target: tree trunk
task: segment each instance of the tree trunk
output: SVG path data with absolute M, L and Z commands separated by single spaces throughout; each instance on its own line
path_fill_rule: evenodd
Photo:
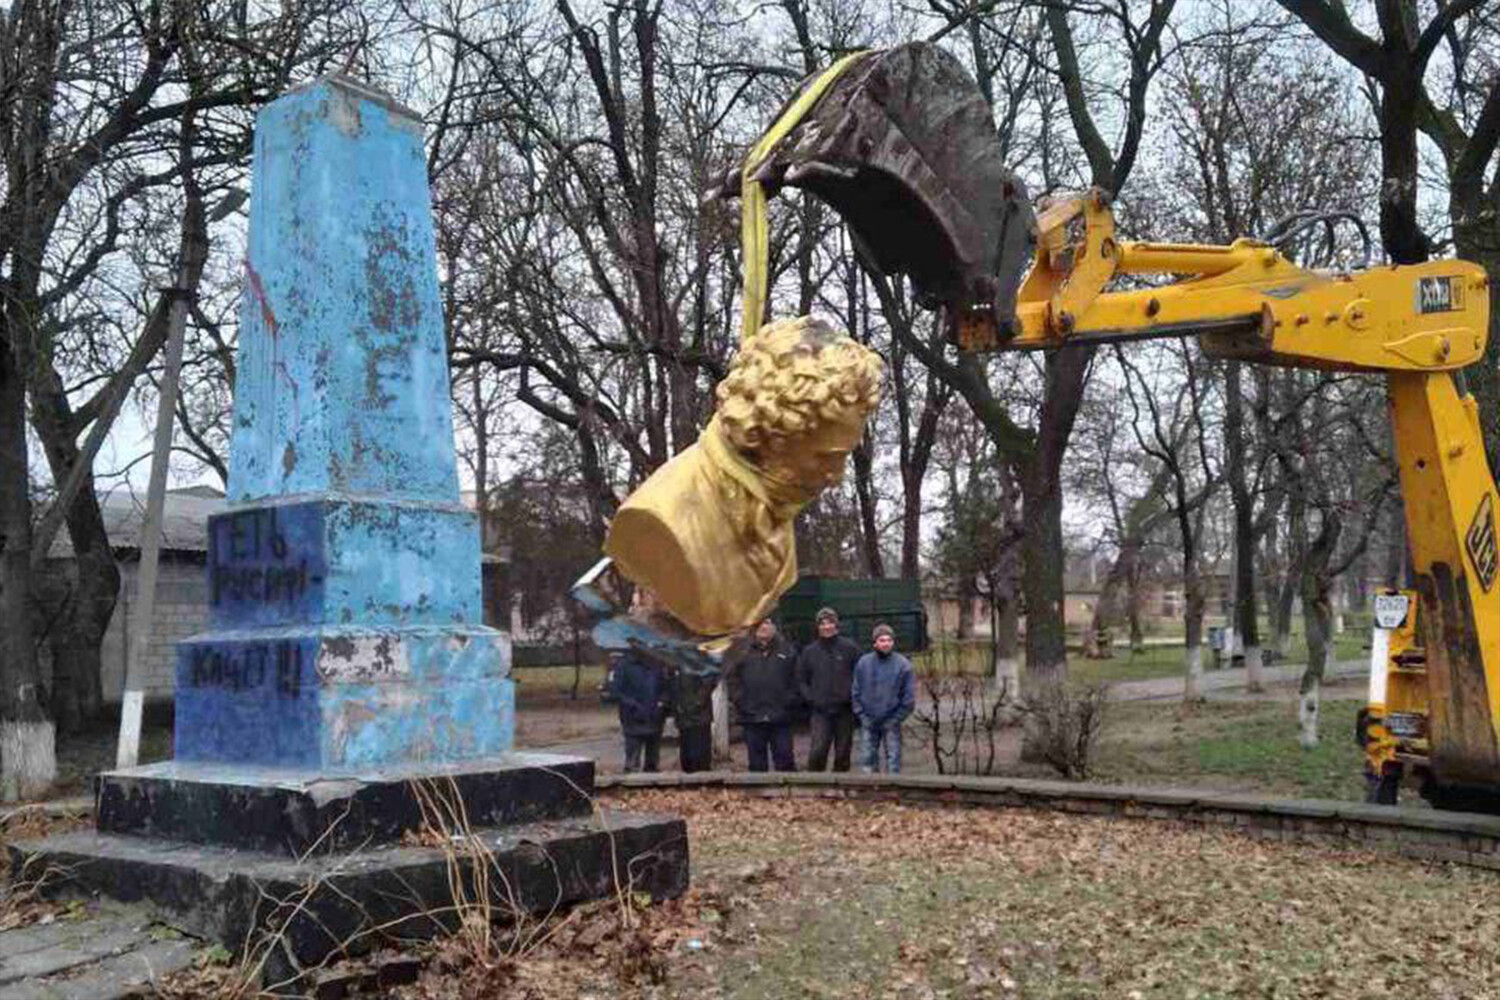
M 868 433 L 852 453 L 855 476 L 855 487 L 861 526 L 861 546 L 866 574 L 872 578 L 881 578 L 885 575 L 880 546 L 876 501 L 873 482 L 873 451 Z
M 920 575 L 920 553 L 922 508 L 922 486 L 925 475 L 925 462 L 922 471 L 915 475 L 903 475 L 902 545 L 900 570 L 902 579 L 917 580 Z
M 1006 573 L 997 583 L 994 613 L 992 617 L 994 631 L 992 639 L 992 646 L 994 653 L 994 675 L 998 690 L 1008 691 L 1010 698 L 1018 694 L 1020 685 L 1019 650 L 1019 610 L 1014 576 Z
M 1319 533 L 1302 557 L 1299 578 L 1308 653 L 1308 661 L 1299 685 L 1299 742 L 1303 749 L 1313 749 L 1319 744 L 1319 700 L 1329 654 L 1332 610 L 1329 598 L 1332 582 L 1328 569 L 1341 532 L 1341 524 L 1336 514 L 1325 511 Z
M 98 718 L 103 706 L 99 650 L 120 592 L 120 576 L 104 523 L 91 470 L 85 471 L 64 517 L 74 552 L 72 591 L 65 616 L 50 637 L 53 660 L 52 713 L 59 730 L 67 734 L 81 731 Z M 50 367 L 32 379 L 32 423 L 41 439 L 55 483 L 65 480 L 80 461 L 87 461 L 78 448 L 76 424 L 60 380 Z
M 1263 666 L 1259 630 L 1255 566 L 1254 501 L 1248 485 L 1241 370 L 1241 362 L 1231 361 L 1226 364 L 1226 397 L 1224 430 L 1227 458 L 1225 468 L 1232 499 L 1234 534 L 1234 587 L 1235 599 L 1231 614 L 1238 640 L 1243 648 L 1248 692 L 1264 691 Z
M 1201 685 L 1202 671 L 1202 646 L 1203 622 L 1206 602 L 1201 578 L 1196 570 L 1189 570 L 1185 575 L 1184 625 L 1185 629 L 1185 671 L 1184 702 L 1198 702 L 1204 700 Z
M 38 667 L 30 620 L 31 566 L 30 513 L 24 367 L 17 343 L 25 327 L 7 311 L 22 308 L 15 302 L 0 305 L 0 316 L 6 317 L 6 342 L 0 342 L 0 532 L 4 535 L 0 554 L 0 784 L 0 801 L 11 802 L 39 797 L 49 789 L 56 776 L 54 727 L 40 704 Z
M 1299 571 L 1295 563 L 1288 566 L 1282 578 L 1273 608 L 1272 636 L 1272 647 L 1280 655 L 1284 655 L 1289 645 L 1294 604 L 1298 586 Z
M 1329 610 L 1325 592 L 1320 601 L 1316 596 L 1316 583 L 1310 592 L 1304 594 L 1303 613 L 1307 635 L 1308 661 L 1299 685 L 1299 742 L 1303 749 L 1314 749 L 1319 744 L 1319 701 L 1328 652 L 1329 622 Z
M 1084 385 L 1096 347 L 1067 346 L 1047 354 L 1045 386 L 1035 448 L 1022 477 L 1022 501 L 1026 528 L 1023 538 L 1023 589 L 1026 612 L 1026 649 L 1025 686 L 1032 689 L 1061 681 L 1066 678 L 1065 591 L 1062 515 L 1063 502 L 1060 468 L 1083 395 Z
M 1130 616 L 1132 593 L 1131 581 L 1139 576 L 1139 560 L 1143 537 L 1127 537 L 1121 541 L 1119 552 L 1111 566 L 1099 595 L 1085 642 L 1085 655 L 1091 659 L 1110 659 L 1113 654 L 1108 634 L 1110 629 L 1125 622 Z
M 958 581 L 957 596 L 957 606 L 958 612 L 955 637 L 960 640 L 966 640 L 972 638 L 974 630 L 974 616 L 973 612 L 977 589 L 972 578 L 965 576 Z

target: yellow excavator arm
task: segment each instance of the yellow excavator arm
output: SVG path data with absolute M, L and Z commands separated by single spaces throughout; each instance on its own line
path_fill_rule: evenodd
M 1489 287 L 1483 268 L 1457 260 L 1329 273 L 1301 268 L 1271 245 L 1246 238 L 1224 247 L 1119 240 L 1107 193 L 1098 190 L 1054 200 L 1033 215 L 1021 181 L 999 162 L 1001 145 L 977 88 L 953 58 L 930 44 L 914 43 L 860 57 L 817 79 L 819 92 L 777 123 L 776 142 L 758 144 L 752 161 L 732 172 L 721 193 L 735 196 L 746 179 L 772 193 L 780 186 L 802 187 L 842 214 L 867 265 L 881 273 L 907 275 L 924 304 L 942 311 L 950 337 L 965 351 L 1046 350 L 1073 344 L 1194 336 L 1209 355 L 1277 366 L 1383 374 L 1387 382 L 1416 589 L 1402 620 L 1376 637 L 1384 651 L 1366 733 L 1367 761 L 1377 777 L 1413 768 L 1426 776 L 1428 793 L 1438 804 L 1500 807 L 1500 594 L 1496 590 L 1495 485 L 1486 457 L 1474 399 L 1455 381 L 1455 372 L 1483 358 L 1488 329 Z M 1123 276 L 1155 277 L 1128 290 L 1110 290 Z
M 577 585 L 578 598 L 604 618 L 594 637 L 605 648 L 648 650 L 694 669 L 714 669 L 715 649 L 700 638 L 738 634 L 768 611 L 797 574 L 791 523 L 798 510 L 839 474 L 877 398 L 879 364 L 864 347 L 810 319 L 764 325 L 768 235 L 765 201 L 781 187 L 799 187 L 830 205 L 847 223 L 857 252 L 876 273 L 906 276 L 921 304 L 940 310 L 948 335 L 965 351 L 1046 350 L 1069 345 L 1194 336 L 1209 355 L 1278 366 L 1382 374 L 1387 381 L 1416 588 L 1399 617 L 1384 616 L 1364 743 L 1370 771 L 1388 784 L 1406 768 L 1425 775 L 1428 796 L 1441 805 L 1500 807 L 1500 593 L 1496 589 L 1495 490 L 1472 397 L 1460 389 L 1454 375 L 1484 356 L 1490 293 L 1484 270 L 1462 260 L 1328 272 L 1303 269 L 1268 243 L 1242 239 L 1224 247 L 1119 240 L 1106 192 L 1089 191 L 1033 209 L 1022 181 L 1008 169 L 988 105 L 958 60 L 932 44 L 916 43 L 850 56 L 808 79 L 745 159 L 728 171 L 716 194 L 742 198 L 746 312 L 740 353 L 718 390 L 719 410 L 697 443 L 660 469 L 628 498 L 609 529 L 605 560 Z M 666 621 L 618 613 L 632 585 Z M 1386 612 L 1401 602 L 1398 593 L 1381 600 Z
M 1476 807 L 1500 803 L 1500 595 L 1497 591 L 1496 494 L 1473 397 L 1460 389 L 1452 373 L 1482 358 L 1488 331 L 1489 289 L 1484 269 L 1457 259 L 1342 273 L 1313 272 L 1295 265 L 1273 247 L 1250 239 L 1216 247 L 1117 241 L 1106 194 L 1094 191 L 1058 201 L 1038 215 L 1038 242 L 1033 266 L 1018 295 L 1015 322 L 1001 334 L 981 311 L 957 317 L 959 345 L 968 350 L 1047 349 L 1073 344 L 1195 335 L 1206 354 L 1286 367 L 1385 374 L 1416 588 L 1402 621 L 1384 630 L 1375 646 L 1384 645 L 1365 741 L 1371 775 L 1390 779 L 1407 766 L 1421 772 L 1434 801 Z M 1125 275 L 1189 276 L 1165 285 L 1129 291 L 1106 291 L 1115 278 Z

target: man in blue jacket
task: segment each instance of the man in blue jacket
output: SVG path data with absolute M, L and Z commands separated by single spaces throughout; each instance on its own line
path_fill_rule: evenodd
M 863 655 L 855 666 L 852 683 L 852 705 L 863 735 L 861 771 L 870 774 L 878 770 L 883 750 L 886 772 L 894 774 L 901 771 L 902 724 L 915 708 L 915 681 L 913 667 L 907 658 L 894 651 L 895 637 L 891 627 L 883 623 L 876 626 L 872 634 L 874 650 Z
M 658 665 L 633 651 L 628 651 L 612 658 L 611 669 L 606 682 L 605 700 L 618 702 L 621 727 L 624 738 L 624 770 L 628 773 L 642 771 L 655 772 L 659 770 L 659 751 L 668 705 L 668 689 L 664 673 Z

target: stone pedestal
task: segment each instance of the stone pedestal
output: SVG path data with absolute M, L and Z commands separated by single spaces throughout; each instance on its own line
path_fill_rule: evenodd
M 592 761 L 513 753 L 514 705 L 509 638 L 482 623 L 478 523 L 458 493 L 444 336 L 420 120 L 388 98 L 344 77 L 329 77 L 292 92 L 265 108 L 258 118 L 227 508 L 209 524 L 210 628 L 177 648 L 175 761 L 100 775 L 97 786 L 97 831 L 11 846 L 15 873 L 59 872 L 47 890 L 150 902 L 188 931 L 219 939 L 234 951 L 272 934 L 285 972 L 388 936 L 433 932 L 452 924 L 454 851 L 482 842 L 503 904 L 542 908 L 625 890 L 673 896 L 687 887 L 687 844 L 681 820 L 608 814 L 594 809 Z M 439 798 L 455 813 L 434 829 L 431 805 Z

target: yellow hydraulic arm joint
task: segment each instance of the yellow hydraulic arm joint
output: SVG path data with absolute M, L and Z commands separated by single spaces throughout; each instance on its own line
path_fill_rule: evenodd
M 1269 245 L 1245 238 L 1224 246 L 1118 241 L 1107 194 L 1095 189 L 1053 202 L 1038 214 L 1039 237 L 1033 267 L 1019 293 L 1014 337 L 1004 338 L 979 314 L 958 318 L 959 345 L 972 350 L 1055 348 L 1065 343 L 1105 342 L 1196 335 L 1208 354 L 1283 366 L 1369 372 L 1455 370 L 1477 361 L 1484 351 L 1489 286 L 1483 269 L 1471 263 L 1451 260 L 1341 274 L 1312 271 L 1299 267 Z M 1108 292 L 1109 285 L 1121 276 L 1181 278 L 1168 284 Z

